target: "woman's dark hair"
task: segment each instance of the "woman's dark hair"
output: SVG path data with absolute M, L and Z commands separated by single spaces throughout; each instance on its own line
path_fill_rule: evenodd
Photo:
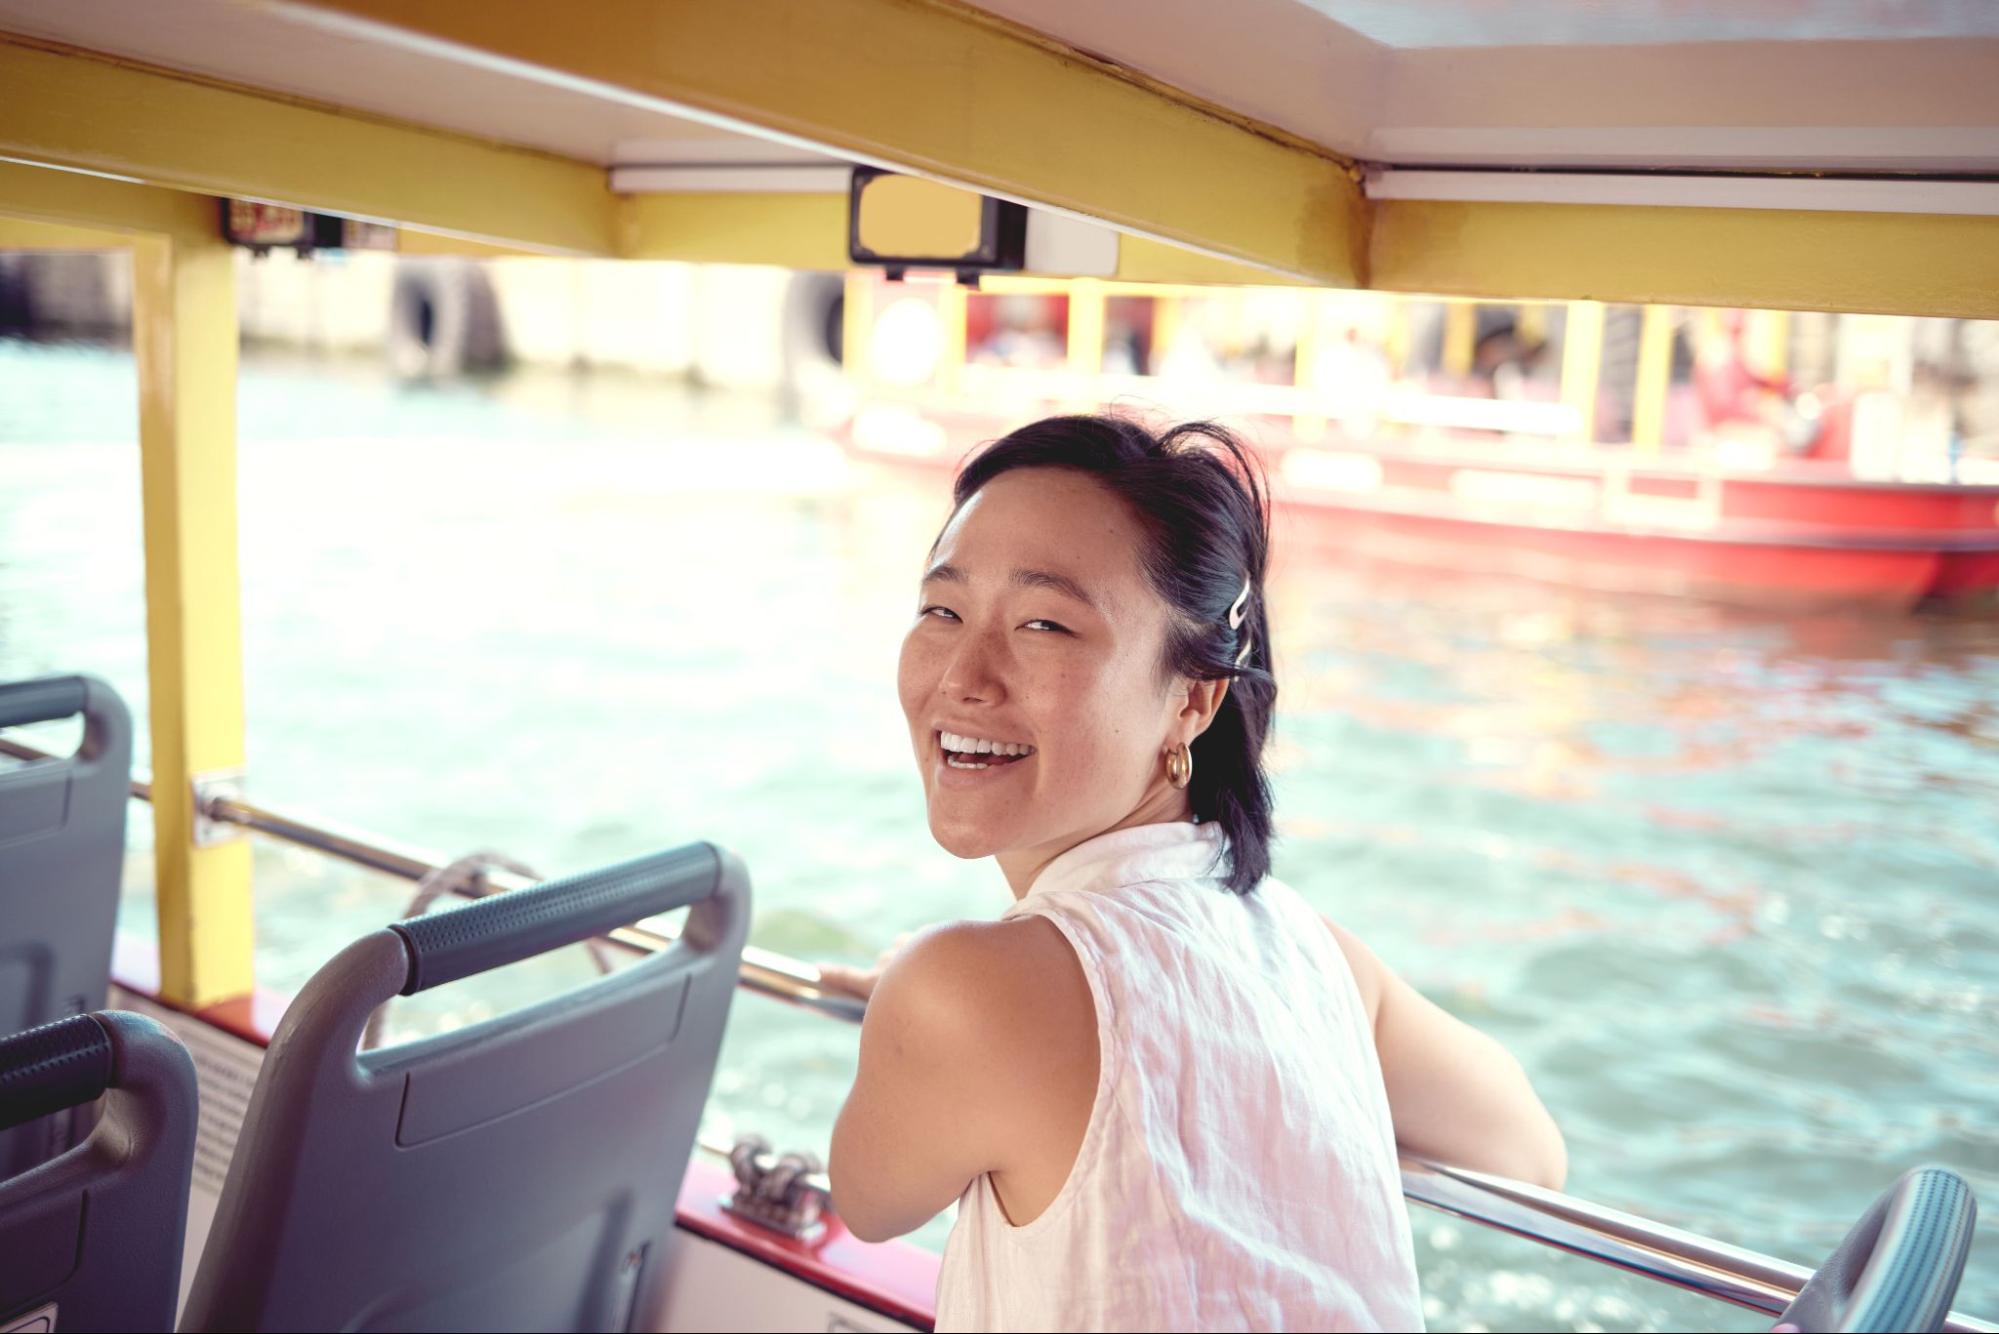
M 1140 562 L 1151 584 L 1173 611 L 1162 668 L 1171 675 L 1198 680 L 1228 679 L 1232 684 L 1208 728 L 1190 747 L 1195 764 L 1188 791 L 1193 812 L 1201 821 L 1220 825 L 1229 843 L 1228 888 L 1246 895 L 1269 873 L 1273 804 L 1262 760 L 1276 698 L 1264 588 L 1269 539 L 1268 494 L 1248 450 L 1225 428 L 1209 422 L 1183 423 L 1156 434 L 1136 421 L 1113 415 L 1052 416 L 1029 424 L 986 446 L 961 468 L 953 490 L 956 509 L 1003 473 L 1030 467 L 1061 467 L 1086 474 L 1126 502 L 1146 535 Z M 1239 626 L 1229 622 L 1247 581 Z

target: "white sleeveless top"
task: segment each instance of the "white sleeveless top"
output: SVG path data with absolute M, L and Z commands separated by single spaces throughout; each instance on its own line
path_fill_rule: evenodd
M 967 1188 L 944 1253 L 938 1292 L 937 1330 L 1422 1330 L 1418 1284 L 1387 1099 L 1365 1005 L 1334 936 L 1294 890 L 1271 878 L 1246 897 L 1229 892 L 1219 877 L 1220 829 L 1175 822 L 1113 831 L 1069 850 L 1049 865 L 1004 916 L 1041 915 L 1058 926 L 1078 954 L 1097 1010 L 1100 1072 L 1095 1102 L 1072 1172 L 1046 1211 L 1021 1228 L 1008 1223 L 987 1175 Z

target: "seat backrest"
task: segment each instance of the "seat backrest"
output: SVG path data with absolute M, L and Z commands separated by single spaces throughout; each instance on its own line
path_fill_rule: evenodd
M 0 1037 L 105 1006 L 124 857 L 126 814 L 130 797 L 132 725 L 122 699 L 104 682 L 88 676 L 71 675 L 0 684 L 0 729 L 84 715 L 86 733 L 73 756 L 0 770 Z M 63 1152 L 89 1130 L 87 1106 L 0 1133 L 0 1180 Z
M 697 844 L 388 926 L 351 944 L 311 978 L 288 1010 L 267 1052 L 183 1317 L 183 1329 L 620 1330 L 657 1311 L 678 1193 L 712 1077 L 749 919 L 749 883 L 740 861 L 708 844 Z M 450 1033 L 386 1049 L 357 1052 L 370 1013 L 387 1001 L 577 941 L 649 915 L 692 905 L 679 939 L 668 949 L 561 995 Z
M 57 1157 L 0 1184 L 0 1328 L 11 1328 L 46 1310 L 48 1327 L 64 1331 L 171 1331 L 180 1275 L 198 1119 L 197 1083 L 190 1055 L 170 1031 L 152 1019 L 125 1012 L 105 1011 L 75 1016 L 0 1040 L 0 1125 L 14 1124 L 103 1098 L 101 1116 L 89 1138 Z

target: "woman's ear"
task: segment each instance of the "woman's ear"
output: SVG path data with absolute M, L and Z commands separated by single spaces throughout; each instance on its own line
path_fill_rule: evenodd
M 1208 728 L 1226 696 L 1230 685 L 1228 677 L 1208 680 L 1191 681 L 1177 719 L 1179 727 L 1183 729 L 1183 742 L 1190 743 Z

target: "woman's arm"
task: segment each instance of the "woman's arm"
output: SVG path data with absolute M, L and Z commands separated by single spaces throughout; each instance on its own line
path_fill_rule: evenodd
M 987 1046 L 982 1015 L 962 984 L 966 971 L 977 968 L 981 952 L 970 928 L 941 928 L 916 938 L 880 973 L 863 1020 L 856 1079 L 835 1125 L 828 1158 L 835 1211 L 858 1238 L 876 1242 L 913 1230 L 949 1205 L 979 1173 L 990 1169 L 998 1147 L 986 1092 L 990 1074 L 975 1057 Z
M 829 1160 L 835 1210 L 857 1237 L 874 1242 L 911 1231 L 948 1206 L 982 1173 L 992 1172 L 1006 1204 L 1037 1203 L 1065 1178 L 1084 1133 L 1097 1081 L 1096 1027 L 1088 985 L 1073 951 L 1052 923 L 1033 916 L 1012 922 L 956 924 L 922 933 L 898 951 L 871 987 L 855 1082 L 835 1126 Z
M 1369 1008 L 1398 1144 L 1412 1153 L 1558 1190 L 1566 1182 L 1567 1158 L 1563 1136 L 1515 1058 L 1499 1042 L 1440 1009 L 1386 966 L 1356 936 L 1328 921 Z

